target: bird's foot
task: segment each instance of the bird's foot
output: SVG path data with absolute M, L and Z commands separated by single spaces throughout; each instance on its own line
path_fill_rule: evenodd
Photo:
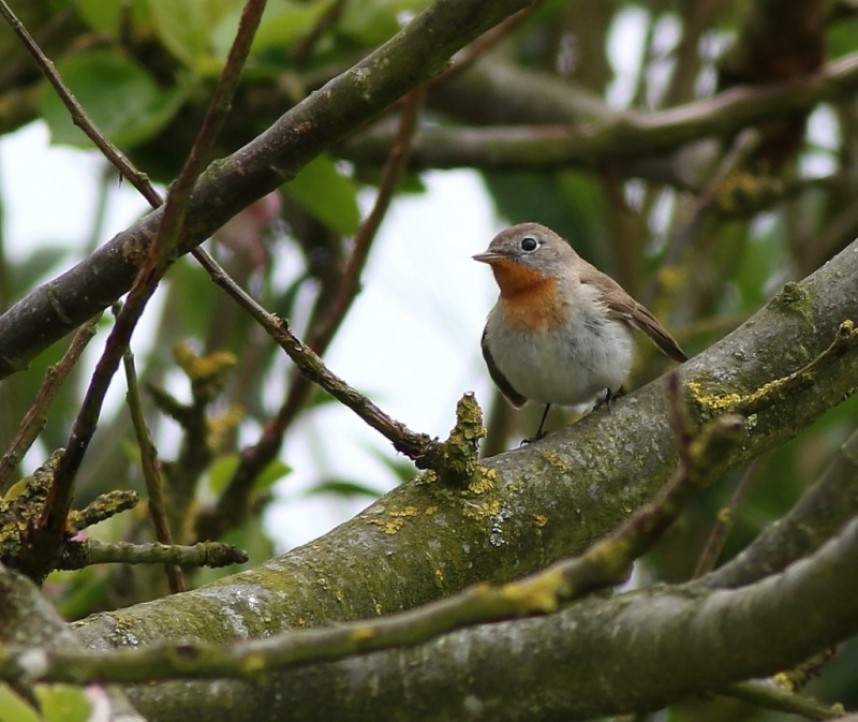
M 615 392 L 609 388 L 606 390 L 604 398 L 598 403 L 597 407 L 605 406 L 609 413 L 613 403 L 625 394 L 625 389 L 621 386 Z
M 531 437 L 524 438 L 520 443 L 519 448 L 523 447 L 532 443 L 540 440 L 547 436 L 547 432 L 542 431 Z

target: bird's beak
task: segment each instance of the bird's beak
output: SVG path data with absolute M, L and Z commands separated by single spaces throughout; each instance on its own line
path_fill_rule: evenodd
M 472 256 L 473 260 L 484 263 L 490 264 L 501 260 L 506 257 L 502 254 L 492 251 L 486 251 Z

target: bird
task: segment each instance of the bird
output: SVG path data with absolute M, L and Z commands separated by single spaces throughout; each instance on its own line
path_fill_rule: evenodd
M 497 234 L 484 252 L 472 256 L 475 261 L 489 264 L 500 292 L 496 305 L 489 312 L 480 345 L 491 378 L 508 401 L 518 409 L 529 400 L 546 405 L 532 442 L 543 437 L 546 418 L 552 405 L 570 406 L 585 412 L 602 400 L 609 404 L 622 393 L 622 384 L 630 369 L 635 348 L 634 330 L 644 331 L 665 355 L 680 364 L 688 359 L 683 349 L 647 308 L 631 297 L 616 281 L 579 256 L 566 240 L 544 225 L 532 222 L 513 225 Z

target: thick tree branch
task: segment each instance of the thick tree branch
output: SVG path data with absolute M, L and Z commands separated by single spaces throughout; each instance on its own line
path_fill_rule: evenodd
M 0 606 L 3 610 L 0 620 L 0 649 L 11 643 L 19 644 L 25 641 L 34 648 L 70 651 L 81 648 L 80 642 L 54 608 L 35 585 L 23 575 L 0 564 Z M 134 710 L 122 691 L 112 686 L 108 691 L 111 706 L 104 711 L 106 722 L 145 722 L 144 718 Z M 29 656 L 30 663 L 38 663 L 41 657 Z
M 822 101 L 854 93 L 858 83 L 858 56 L 852 55 L 830 63 L 816 73 L 797 79 L 773 85 L 736 88 L 707 99 L 648 114 L 628 110 L 598 121 L 572 125 L 461 127 L 425 127 L 415 137 L 410 163 L 413 168 L 473 167 L 488 170 L 546 170 L 579 167 L 595 168 L 609 164 L 620 164 L 675 151 L 690 142 L 707 138 L 727 136 L 747 126 L 809 108 Z M 382 163 L 393 131 L 388 124 L 381 124 L 349 140 L 337 151 L 345 158 L 359 162 Z
M 808 490 L 787 516 L 766 528 L 760 536 L 736 558 L 706 577 L 702 582 L 708 586 L 731 588 L 751 583 L 763 577 L 780 571 L 798 559 L 813 552 L 840 530 L 843 525 L 858 514 L 858 430 L 843 445 L 838 454 L 815 484 Z
M 395 717 L 397 710 L 407 709 L 410 722 L 456 719 L 465 711 L 477 708 L 480 719 L 541 721 L 583 719 L 614 714 L 655 710 L 675 700 L 722 689 L 737 681 L 770 674 L 801 661 L 820 648 L 858 632 L 858 608 L 851 593 L 858 550 L 858 522 L 855 518 L 838 538 L 781 574 L 738 590 L 697 593 L 674 587 L 635 592 L 610 599 L 591 597 L 555 615 L 465 629 L 415 648 L 382 652 L 326 664 L 316 664 L 272 675 L 266 683 L 231 683 L 251 696 L 255 720 L 278 720 L 288 711 L 290 719 L 332 719 L 354 721 Z M 181 720 L 191 713 L 174 682 L 168 695 L 140 685 L 129 692 L 136 704 L 159 721 Z M 209 722 L 226 722 L 233 710 L 225 702 L 205 711 Z M 65 669 L 86 669 L 78 655 L 66 655 L 76 662 Z M 14 656 L 6 657 L 2 666 L 14 670 Z M 60 669 L 62 653 L 50 660 Z M 355 698 L 368 700 L 367 705 L 354 705 Z M 181 668 L 181 651 L 175 660 Z
M 461 47 L 514 12 L 530 5 L 529 0 L 438 0 L 386 44 L 282 116 L 266 132 L 229 157 L 212 164 L 197 183 L 189 203 L 180 251 L 187 253 L 243 208 L 292 178 L 311 158 L 392 104 L 408 90 L 443 69 L 451 56 Z M 22 368 L 44 348 L 127 292 L 162 219 L 164 209 L 158 209 L 101 247 L 98 251 L 58 278 L 38 288 L 0 317 L 0 379 Z
M 484 483 L 468 488 L 453 488 L 419 478 L 392 491 L 355 518 L 307 546 L 210 587 L 109 614 L 96 615 L 81 623 L 78 631 L 88 645 L 141 645 L 165 639 L 212 641 L 268 635 L 284 629 L 371 616 L 410 607 L 445 596 L 479 580 L 507 581 L 588 546 L 661 489 L 676 462 L 675 440 L 668 423 L 663 384 L 657 381 L 615 403 L 610 412 L 596 411 L 568 429 L 521 449 L 485 461 Z M 686 389 L 690 381 L 700 384 L 693 400 L 704 410 L 708 394 L 717 399 L 734 392 L 739 399 L 807 364 L 828 349 L 843 319 L 858 318 L 858 241 L 787 294 L 780 295 L 735 332 L 679 369 Z M 710 471 L 714 474 L 734 467 L 787 439 L 853 392 L 858 371 L 858 353 L 853 349 L 819 370 L 812 386 L 794 388 L 788 396 L 772 396 L 768 406 L 757 408 L 746 444 Z M 220 683 L 215 694 L 205 686 L 206 706 L 275 704 L 261 688 Z M 170 688 L 177 710 L 202 704 L 201 687 Z M 196 622 L 203 617 L 207 623 L 203 630 Z

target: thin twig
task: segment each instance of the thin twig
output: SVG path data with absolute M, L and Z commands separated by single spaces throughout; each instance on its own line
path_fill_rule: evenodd
M 248 0 L 241 17 L 237 33 L 201 129 L 195 140 L 188 157 L 168 197 L 159 228 L 150 248 L 150 253 L 140 270 L 98 362 L 82 405 L 75 420 L 65 452 L 59 462 L 53 484 L 38 528 L 34 533 L 33 555 L 27 560 L 30 574 L 39 579 L 49 571 L 62 542 L 72 498 L 74 479 L 95 431 L 106 392 L 139 319 L 171 261 L 180 238 L 187 204 L 194 186 L 226 116 L 266 0 Z M 74 98 L 66 91 L 61 97 L 67 103 Z M 58 76 L 52 76 L 52 82 L 62 83 Z M 76 117 L 76 105 L 71 105 L 73 116 Z
M 708 423 L 694 439 L 693 467 L 679 469 L 672 481 L 658 499 L 639 510 L 609 536 L 596 543 L 580 557 L 562 560 L 526 578 L 500 585 L 478 584 L 448 598 L 374 620 L 347 622 L 334 626 L 294 631 L 222 647 L 203 644 L 183 645 L 180 651 L 173 645 L 153 645 L 144 649 L 82 654 L 49 650 L 49 661 L 41 668 L 45 678 L 62 679 L 73 668 L 79 679 L 137 682 L 170 677 L 241 677 L 250 674 L 248 660 L 253 659 L 252 675 L 300 664 L 337 659 L 359 653 L 418 644 L 457 629 L 524 616 L 546 614 L 591 592 L 624 581 L 633 561 L 648 550 L 677 518 L 713 468 L 713 461 L 741 441 L 742 421 L 732 415 Z M 5 660 L 0 653 L 0 677 L 10 678 L 18 667 L 12 651 Z
M 761 141 L 760 131 L 756 128 L 746 128 L 737 135 L 728 150 L 720 160 L 706 186 L 697 198 L 691 219 L 681 227 L 672 239 L 665 257 L 664 262 L 669 265 L 677 264 L 686 248 L 700 235 L 704 224 L 714 217 L 718 208 L 719 198 L 726 180 L 743 167 L 750 156 L 759 148 Z
M 755 459 L 746 469 L 736 486 L 727 505 L 719 510 L 716 521 L 712 529 L 695 568 L 692 578 L 696 579 L 711 571 L 715 567 L 723 549 L 730 531 L 735 523 L 738 510 L 744 502 L 768 459 L 768 454 Z
M 53 63 L 43 52 L 37 43 L 4 0 L 0 0 L 0 12 L 35 61 L 46 78 L 70 113 L 73 123 L 79 127 L 104 155 L 154 207 L 160 205 L 161 199 L 150 183 L 147 176 L 139 171 L 124 154 L 99 131 L 90 119 L 83 108 L 62 80 Z
M 774 684 L 755 682 L 738 683 L 723 691 L 722 694 L 762 708 L 779 711 L 813 720 L 828 720 L 843 717 L 844 711 L 841 705 L 826 705 L 816 700 L 779 689 Z
M 148 509 L 153 522 L 158 542 L 165 545 L 173 545 L 173 538 L 167 517 L 162 489 L 163 483 L 159 467 L 156 448 L 147 427 L 143 413 L 140 391 L 132 352 L 128 349 L 123 357 L 127 386 L 127 401 L 141 456 L 141 466 L 148 494 Z M 187 587 L 181 570 L 176 564 L 166 563 L 164 567 L 171 593 L 185 591 Z
M 331 6 L 325 11 L 306 37 L 293 45 L 289 52 L 290 59 L 297 65 L 302 65 L 307 62 L 325 33 L 336 25 L 340 19 L 346 4 L 344 0 L 335 0 Z
M 45 378 L 32 405 L 25 415 L 19 426 L 15 437 L 0 460 L 0 496 L 4 495 L 13 482 L 13 474 L 18 464 L 44 427 L 48 411 L 57 394 L 73 369 L 81 354 L 95 334 L 101 313 L 81 327 L 75 334 L 67 350 L 58 363 L 48 368 Z
M 457 53 L 454 57 L 449 69 L 431 81 L 432 85 L 448 81 L 468 68 L 506 39 L 536 11 L 539 6 L 543 4 L 543 0 L 535 0 L 530 6 L 518 11 L 476 39 Z
M 425 84 L 417 87 L 405 97 L 398 129 L 388 157 L 382 170 L 378 193 L 372 209 L 355 236 L 353 249 L 341 277 L 338 294 L 327 304 L 324 315 L 314 327 L 306 343 L 317 353 L 323 354 L 337 332 L 360 290 L 360 279 L 374 241 L 390 206 L 394 194 L 400 183 L 407 164 L 412 141 L 426 93 Z
M 411 144 L 425 97 L 425 85 L 421 85 L 410 92 L 405 99 L 397 133 L 382 171 L 378 194 L 372 209 L 355 236 L 354 248 L 340 279 L 336 295 L 326 303 L 318 321 L 314 324 L 306 345 L 318 356 L 323 355 L 352 305 L 360 289 L 360 279 L 373 243 L 407 165 Z M 286 398 L 275 417 L 268 423 L 257 443 L 242 454 L 242 460 L 219 501 L 215 513 L 218 518 L 229 524 L 235 524 L 243 517 L 248 493 L 256 476 L 278 452 L 285 432 L 305 405 L 312 389 L 312 380 L 302 370 L 300 375 L 294 375 Z M 418 447 L 402 442 L 397 428 L 405 428 L 389 418 L 385 425 L 392 433 L 381 432 L 397 447 L 413 459 L 425 454 L 426 440 L 422 438 Z M 207 267 L 202 257 L 196 253 L 197 260 Z
M 212 279 L 236 300 L 284 350 L 308 380 L 318 385 L 342 403 L 351 409 L 369 425 L 390 440 L 396 449 L 413 459 L 420 466 L 426 463 L 439 444 L 426 435 L 412 431 L 380 410 L 376 405 L 349 385 L 325 366 L 321 358 L 291 332 L 286 321 L 267 311 L 232 280 L 207 253 L 201 261 Z
M 234 546 L 218 542 L 206 542 L 189 546 L 181 545 L 168 545 L 160 543 L 136 544 L 125 542 L 104 543 L 92 540 L 88 540 L 81 542 L 70 542 L 64 547 L 58 563 L 60 569 L 78 569 L 95 564 L 113 563 L 134 564 L 162 564 L 166 567 L 219 567 L 247 562 L 248 558 L 246 552 Z

